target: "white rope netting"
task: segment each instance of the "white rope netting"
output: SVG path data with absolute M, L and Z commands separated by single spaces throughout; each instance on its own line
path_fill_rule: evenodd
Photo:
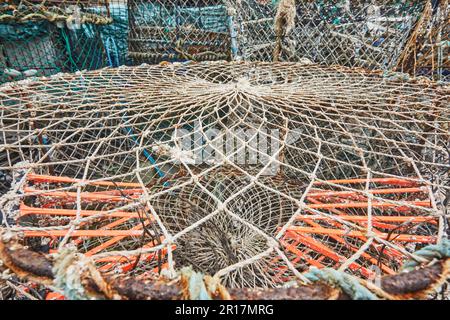
M 313 266 L 337 268 L 367 279 L 377 274 L 394 274 L 406 259 L 420 259 L 411 253 L 427 244 L 439 242 L 446 233 L 449 191 L 449 87 L 426 81 L 406 81 L 393 74 L 385 76 L 360 70 L 293 63 L 237 63 L 215 62 L 111 68 L 8 84 L 0 86 L 0 171 L 4 178 L 0 207 L 4 227 L 21 233 L 26 244 L 37 250 L 56 253 L 69 242 L 94 261 L 100 270 L 106 272 L 130 272 L 138 276 L 146 272 L 174 271 L 189 265 L 202 272 L 218 276 L 230 287 L 270 287 L 295 279 L 305 280 L 301 273 Z
M 283 0 L 275 1 L 261 0 L 229 1 L 229 6 L 234 14 L 230 15 L 235 23 L 235 31 L 236 55 L 244 60 L 257 61 L 271 61 L 276 58 L 282 61 L 308 61 L 329 65 L 337 64 L 352 67 L 361 67 L 380 70 L 396 70 L 416 75 L 426 75 L 436 80 L 447 80 L 448 56 L 448 35 L 449 5 L 448 1 L 406 1 L 386 0 L 366 1 L 332 0 L 313 1 L 303 0 Z

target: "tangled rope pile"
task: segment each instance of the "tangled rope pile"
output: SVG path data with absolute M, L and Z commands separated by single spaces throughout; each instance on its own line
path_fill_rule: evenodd
M 0 23 L 25 23 L 44 20 L 53 23 L 60 23 L 62 22 L 70 24 L 71 23 L 86 24 L 105 25 L 113 22 L 112 18 L 105 16 L 87 12 L 82 12 L 76 7 L 70 6 L 66 8 L 54 6 L 48 7 L 44 5 L 33 5 L 27 6 L 22 4 L 17 7 L 13 5 L 4 4 L 0 6 Z

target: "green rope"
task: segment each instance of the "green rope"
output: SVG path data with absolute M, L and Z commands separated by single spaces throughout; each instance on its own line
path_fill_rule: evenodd
M 424 258 L 428 261 L 432 261 L 434 259 L 450 258 L 450 240 L 444 238 L 443 241 L 437 244 L 427 246 L 415 252 L 414 254 L 420 257 Z M 402 271 L 409 271 L 413 270 L 421 264 L 421 263 L 415 260 L 410 260 L 405 263 L 402 268 Z
M 78 69 L 77 65 L 72 56 L 71 48 L 69 39 L 67 35 L 64 30 L 65 29 L 61 29 L 61 33 L 65 43 L 65 45 L 69 59 L 69 60 L 72 64 L 73 68 L 72 71 L 77 71 Z
M 322 281 L 327 283 L 330 285 L 341 288 L 348 296 L 355 300 L 378 300 L 377 296 L 371 292 L 359 282 L 356 278 L 344 273 L 331 268 L 327 268 L 319 269 L 315 267 L 311 267 L 308 273 L 304 274 L 307 279 L 313 282 Z

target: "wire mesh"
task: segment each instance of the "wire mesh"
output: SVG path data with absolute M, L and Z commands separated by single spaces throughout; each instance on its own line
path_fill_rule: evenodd
M 310 266 L 331 267 L 365 278 L 398 271 L 403 261 L 424 245 L 437 242 L 447 231 L 447 205 L 449 194 L 449 86 L 422 80 L 409 81 L 375 72 L 297 63 L 239 63 L 213 62 L 110 68 L 7 84 L 0 87 L 1 106 L 0 169 L 5 179 L 0 205 L 4 227 L 23 233 L 25 243 L 36 250 L 55 253 L 68 242 L 93 259 L 102 271 L 139 274 L 174 270 L 189 265 L 202 272 L 219 276 L 228 287 L 271 287 L 300 277 Z

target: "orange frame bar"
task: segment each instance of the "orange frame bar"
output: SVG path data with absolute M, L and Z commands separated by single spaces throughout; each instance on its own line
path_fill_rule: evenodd
M 363 232 L 357 231 L 349 231 L 334 229 L 325 228 L 311 227 L 292 226 L 287 229 L 292 232 L 296 232 L 300 234 L 306 233 L 315 234 L 342 235 L 341 236 L 357 237 L 366 236 Z M 389 238 L 393 238 L 397 241 L 411 242 L 430 243 L 435 243 L 437 239 L 436 237 L 432 236 L 409 235 L 407 234 L 395 234 L 389 235 L 385 233 L 377 233 L 377 236 L 385 240 Z
M 372 216 L 372 222 L 395 222 L 402 223 L 407 221 L 413 223 L 420 223 L 427 222 L 435 224 L 437 217 L 417 216 Z M 368 216 L 354 215 L 339 215 L 338 218 L 346 221 L 367 222 L 368 220 Z M 329 220 L 335 222 L 332 218 L 320 215 L 301 215 L 296 218 L 298 220 Z
M 141 188 L 142 186 L 138 183 L 117 182 L 103 181 L 94 181 L 78 179 L 68 177 L 64 177 L 45 175 L 39 175 L 31 173 L 27 175 L 27 180 L 39 183 L 46 183 L 50 182 L 59 183 L 84 183 L 90 185 L 102 186 L 121 187 L 134 187 Z
M 389 248 L 388 248 L 386 253 L 388 256 L 392 256 L 392 258 L 401 258 L 403 255 L 399 252 L 396 250 Z M 330 211 L 338 215 L 339 216 L 344 216 L 347 214 L 346 213 L 340 210 L 336 209 L 330 209 Z M 365 242 L 368 240 L 365 236 L 356 237 Z M 342 224 L 336 221 L 337 222 L 333 223 L 336 227 L 342 227 Z M 309 200 L 315 203 L 322 203 L 316 199 L 313 198 Z M 373 225 L 376 226 L 380 226 L 380 222 L 373 221 Z M 363 225 L 360 221 L 359 223 Z
M 320 190 L 314 190 L 306 195 L 309 197 L 319 197 L 340 196 L 361 195 L 365 192 L 364 190 L 358 191 L 342 191 Z M 390 194 L 405 193 L 409 193 L 426 192 L 423 187 L 415 187 L 411 188 L 400 188 L 380 189 L 376 189 L 368 190 L 368 193 L 375 194 Z
M 90 201 L 116 202 L 128 202 L 138 198 L 135 196 L 125 197 L 98 193 L 86 192 L 81 192 L 79 197 L 83 200 Z M 42 192 L 41 190 L 37 190 L 29 187 L 25 187 L 23 192 L 31 194 L 39 193 L 35 195 L 41 196 L 45 196 L 55 198 L 62 198 L 74 200 L 77 199 L 77 192 L 53 191 L 48 191 Z
M 132 236 L 142 236 L 143 230 L 76 230 L 71 233 L 71 237 L 110 237 L 121 236 L 125 237 Z M 40 231 L 36 231 L 24 231 L 25 237 L 65 237 L 69 230 L 58 230 Z
M 350 202 L 348 203 L 335 203 L 313 204 L 307 204 L 307 208 L 314 209 L 318 209 L 341 208 L 368 208 L 368 202 Z M 424 207 L 431 207 L 430 201 L 403 201 L 402 200 L 403 204 L 396 204 L 385 202 L 372 202 L 370 206 L 380 208 L 393 207 L 403 207 L 409 205 L 419 206 Z
M 388 184 L 404 186 L 411 186 L 418 185 L 418 182 L 413 181 L 405 179 L 395 178 L 374 178 L 370 179 L 362 178 L 357 178 L 353 179 L 347 179 L 327 180 L 323 182 L 321 181 L 314 182 L 314 185 L 326 185 L 327 183 L 340 184 L 352 184 L 372 182 L 373 183 Z M 414 179 L 418 179 L 416 178 L 411 178 Z
M 40 208 L 30 207 L 22 203 L 21 202 L 19 210 L 20 212 L 19 217 L 33 214 L 37 215 L 72 216 L 76 216 L 78 210 L 72 209 L 58 209 Z M 118 211 L 107 213 L 106 211 L 88 210 L 80 210 L 80 216 L 86 217 L 87 216 L 91 216 L 103 213 L 105 218 L 120 217 L 137 218 L 139 217 L 138 213 L 134 212 Z

